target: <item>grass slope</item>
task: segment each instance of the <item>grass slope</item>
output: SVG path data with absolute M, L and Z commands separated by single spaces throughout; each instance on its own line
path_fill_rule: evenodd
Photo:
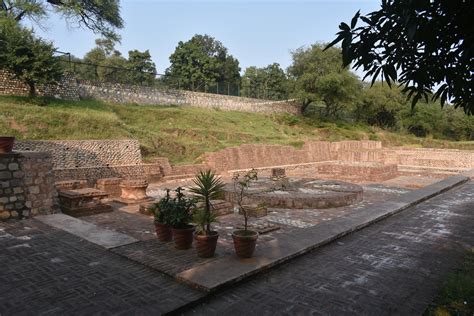
M 365 139 L 382 140 L 388 146 L 405 145 L 470 149 L 474 148 L 474 142 L 452 142 L 429 139 L 416 138 L 412 136 L 386 132 L 372 127 L 342 123 L 318 123 L 313 120 L 289 115 L 265 115 L 252 113 L 230 112 L 189 107 L 121 105 L 89 100 L 77 101 L 48 100 L 48 106 L 38 106 L 42 99 L 34 101 L 20 97 L 0 97 L 0 134 L 13 135 L 20 139 L 120 139 L 131 138 L 139 140 L 145 157 L 165 156 L 175 163 L 187 163 L 199 161 L 199 156 L 205 152 L 218 150 L 226 147 L 248 143 L 283 144 L 297 146 L 301 146 L 306 139 L 335 141 L 348 139 L 357 140 Z

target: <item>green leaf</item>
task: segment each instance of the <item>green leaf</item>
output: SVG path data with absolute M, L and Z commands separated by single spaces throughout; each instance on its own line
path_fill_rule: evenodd
M 351 27 L 352 29 L 356 26 L 358 18 L 359 18 L 360 14 L 360 9 L 354 16 L 351 21 Z

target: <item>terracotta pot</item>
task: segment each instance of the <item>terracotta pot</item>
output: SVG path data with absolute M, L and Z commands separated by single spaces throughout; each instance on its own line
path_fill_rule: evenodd
M 211 231 L 210 235 L 199 234 L 195 234 L 194 238 L 195 240 L 195 247 L 197 251 L 198 256 L 202 258 L 209 258 L 214 256 L 219 235 L 217 231 Z
M 256 243 L 258 237 L 258 233 L 254 231 L 247 230 L 247 231 L 243 230 L 233 231 L 232 236 L 233 238 L 235 251 L 238 257 L 244 258 L 248 258 L 252 257 L 255 249 Z
M 190 225 L 186 228 L 179 229 L 175 228 L 172 228 L 172 233 L 176 249 L 188 249 L 192 247 L 193 238 L 194 230 L 194 226 Z
M 15 141 L 15 137 L 6 137 L 2 136 L 1 138 L 0 136 L 0 153 L 8 153 L 12 151 L 14 142 Z
M 161 223 L 154 221 L 156 233 L 158 240 L 165 242 L 168 242 L 172 240 L 172 232 L 171 228 Z

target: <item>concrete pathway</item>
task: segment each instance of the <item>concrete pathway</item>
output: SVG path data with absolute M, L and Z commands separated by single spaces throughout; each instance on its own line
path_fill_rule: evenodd
M 474 247 L 474 181 L 459 187 L 341 239 L 307 254 L 265 274 L 255 277 L 249 281 L 212 297 L 208 302 L 187 311 L 188 314 L 205 315 L 335 315 L 420 315 L 434 298 L 444 276 L 459 264 L 466 249 Z
M 138 240 L 132 237 L 122 233 L 100 227 L 94 224 L 63 214 L 55 214 L 51 215 L 37 216 L 35 219 L 53 227 L 60 229 L 87 240 L 88 241 L 108 249 L 131 244 L 137 242 Z

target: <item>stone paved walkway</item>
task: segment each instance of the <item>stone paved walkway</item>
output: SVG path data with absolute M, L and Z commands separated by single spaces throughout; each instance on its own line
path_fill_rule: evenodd
M 460 262 L 466 249 L 474 246 L 474 181 L 457 188 L 376 224 L 343 238 L 338 241 L 292 261 L 278 268 L 231 289 L 220 293 L 205 303 L 186 312 L 190 314 L 205 315 L 341 315 L 349 314 L 360 315 L 420 315 L 435 296 L 443 277 Z
M 0 316 L 13 315 L 114 315 L 118 314 L 129 315 L 155 315 L 173 310 L 185 303 L 200 298 L 204 294 L 179 283 L 157 272 L 118 256 L 105 249 L 62 231 L 58 230 L 34 220 L 26 220 L 19 222 L 0 223 Z

